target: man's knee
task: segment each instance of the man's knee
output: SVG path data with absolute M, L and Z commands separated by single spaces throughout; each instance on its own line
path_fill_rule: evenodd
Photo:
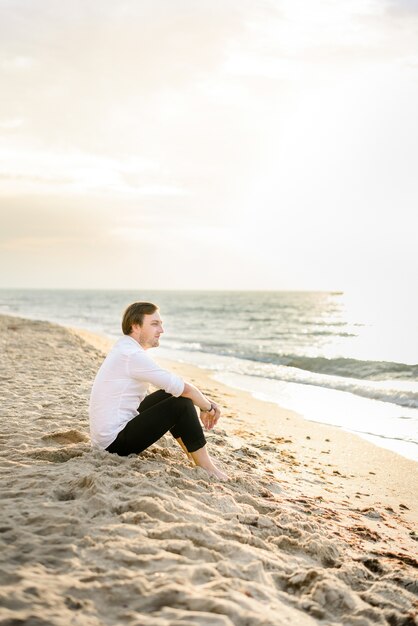
M 178 396 L 180 397 L 175 397 L 174 400 L 177 406 L 179 406 L 185 409 L 189 409 L 193 407 L 194 407 L 193 402 L 191 399 L 183 396 Z

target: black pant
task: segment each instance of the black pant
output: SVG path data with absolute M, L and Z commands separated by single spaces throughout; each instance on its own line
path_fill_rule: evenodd
M 122 456 L 126 456 L 133 453 L 140 453 L 163 436 L 168 430 L 176 438 L 181 438 L 189 452 L 193 452 L 203 447 L 206 441 L 200 421 L 192 401 L 184 397 L 174 397 L 161 389 L 145 397 L 138 408 L 139 414 L 129 421 L 113 442 L 105 449 L 109 452 Z

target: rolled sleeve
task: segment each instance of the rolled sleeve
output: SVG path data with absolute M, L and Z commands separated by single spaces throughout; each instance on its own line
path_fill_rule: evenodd
M 184 390 L 184 382 L 182 378 L 171 372 L 162 368 L 147 355 L 143 353 L 136 353 L 131 357 L 129 364 L 130 375 L 138 380 L 150 383 L 156 387 L 165 391 L 176 397 L 180 396 Z
M 170 384 L 169 388 L 165 387 L 164 390 L 172 395 L 176 397 L 178 397 L 183 393 L 185 384 L 181 377 L 169 372 L 166 372 L 170 374 L 171 378 Z

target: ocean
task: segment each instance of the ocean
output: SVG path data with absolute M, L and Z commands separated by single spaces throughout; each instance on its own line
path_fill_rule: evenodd
M 120 321 L 124 308 L 134 300 L 148 300 L 159 304 L 165 330 L 155 355 L 191 363 L 211 370 L 214 378 L 231 386 L 249 391 L 256 397 L 296 411 L 309 420 L 330 424 L 352 432 L 380 446 L 390 449 L 418 462 L 418 341 L 416 327 L 418 313 L 408 301 L 394 303 L 391 297 L 357 297 L 340 292 L 260 292 L 73 290 L 4 290 L 0 292 L 0 313 L 55 322 L 67 326 L 83 328 L 114 338 L 120 335 Z

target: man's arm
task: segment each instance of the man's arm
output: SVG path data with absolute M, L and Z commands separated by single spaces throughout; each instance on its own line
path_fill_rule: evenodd
M 207 397 L 203 395 L 197 387 L 190 383 L 186 382 L 184 384 L 184 389 L 181 396 L 186 397 L 192 400 L 195 406 L 199 407 L 202 411 L 207 411 L 211 409 L 212 404 L 216 406 L 216 404 L 210 401 Z
M 200 408 L 200 418 L 205 428 L 211 430 L 217 423 L 220 417 L 220 409 L 216 403 L 208 399 L 205 395 L 201 393 L 199 389 L 192 384 L 185 382 L 183 393 L 180 395 L 191 399 L 195 405 Z

